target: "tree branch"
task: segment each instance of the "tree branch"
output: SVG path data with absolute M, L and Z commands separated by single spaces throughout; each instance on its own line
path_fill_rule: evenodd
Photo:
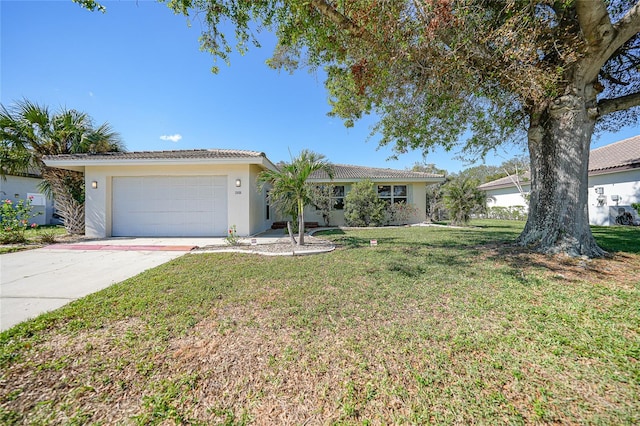
M 576 0 L 576 13 L 588 47 L 588 55 L 583 63 L 584 81 L 589 82 L 595 80 L 602 67 L 616 52 L 625 43 L 640 31 L 640 2 L 631 7 L 627 12 L 616 24 L 612 25 L 603 0 Z
M 608 45 L 610 40 L 614 34 L 613 28 L 608 14 L 604 0 L 577 0 L 575 6 L 579 24 L 588 46 L 596 49 L 604 45 Z
M 607 50 L 610 52 L 609 56 L 640 31 L 640 2 L 634 5 L 613 27 L 615 31 L 615 36 Z
M 603 99 L 598 102 L 598 114 L 600 117 L 614 112 L 628 109 L 632 107 L 640 105 L 640 92 L 636 92 L 631 94 L 611 99 Z
M 374 42 L 373 38 L 369 32 L 355 24 L 354 22 L 344 15 L 336 10 L 332 5 L 325 0 L 311 0 L 311 4 L 324 16 L 340 28 L 354 36 L 370 42 Z

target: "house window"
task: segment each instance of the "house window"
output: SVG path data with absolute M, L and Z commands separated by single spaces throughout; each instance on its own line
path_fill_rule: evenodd
M 325 202 L 325 201 L 330 202 L 331 210 L 344 210 L 344 205 L 345 185 L 329 185 L 323 184 L 315 187 L 322 201 L 321 204 Z M 322 207 L 315 205 L 316 210 L 322 210 Z
M 389 204 L 394 203 L 408 203 L 407 192 L 407 185 L 378 185 L 378 197 L 383 200 Z
M 333 205 L 333 209 L 338 210 L 342 210 L 345 208 L 344 207 L 345 185 L 337 185 L 333 187 L 333 193 L 332 197 Z

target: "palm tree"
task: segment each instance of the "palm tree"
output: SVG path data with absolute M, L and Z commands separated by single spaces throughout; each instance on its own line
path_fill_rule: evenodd
M 471 213 L 475 211 L 482 210 L 486 207 L 486 195 L 483 191 L 478 189 L 479 181 L 466 177 L 459 177 L 452 180 L 445 185 L 445 193 L 444 198 L 445 204 L 448 209 L 453 224 L 464 225 L 470 221 Z
M 299 231 L 297 245 L 304 245 L 304 206 L 311 204 L 311 189 L 307 183 L 307 180 L 313 172 L 323 170 L 332 180 L 333 176 L 333 168 L 323 155 L 304 149 L 297 157 L 292 159 L 291 163 L 286 163 L 280 166 L 278 171 L 270 170 L 261 172 L 258 176 L 258 181 L 261 188 L 266 184 L 272 185 L 269 192 L 270 201 L 281 213 L 293 217 L 297 214 Z M 292 241 L 292 245 L 296 243 L 292 233 L 291 222 L 287 221 L 287 225 Z
M 84 233 L 84 178 L 82 173 L 48 167 L 43 163 L 43 158 L 49 155 L 122 151 L 124 147 L 118 134 L 112 131 L 107 123 L 94 127 L 91 118 L 86 114 L 75 110 L 65 109 L 52 113 L 44 106 L 25 100 L 10 108 L 0 105 L 0 155 L 3 161 L 0 174 L 4 178 L 7 174 L 35 169 L 41 171 L 43 179 L 42 190 L 53 196 L 58 211 L 63 218 L 68 233 L 79 234 Z

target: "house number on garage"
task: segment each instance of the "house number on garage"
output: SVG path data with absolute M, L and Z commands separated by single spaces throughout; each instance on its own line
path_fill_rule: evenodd
M 235 194 L 238 195 L 242 194 L 242 191 L 235 191 Z

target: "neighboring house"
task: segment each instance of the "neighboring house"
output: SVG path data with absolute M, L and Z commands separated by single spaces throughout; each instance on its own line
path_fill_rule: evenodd
M 86 197 L 85 206 L 85 232 L 87 236 L 99 238 L 113 236 L 225 236 L 231 226 L 235 225 L 238 235 L 252 235 L 270 228 L 275 218 L 273 208 L 268 205 L 267 190 L 258 191 L 257 175 L 264 170 L 276 170 L 276 166 L 261 152 L 221 149 L 200 150 L 133 152 L 121 152 L 97 154 L 72 154 L 45 157 L 44 161 L 48 166 L 84 172 L 85 176 Z M 345 223 L 342 209 L 344 197 L 354 182 L 369 179 L 377 185 L 380 197 L 393 202 L 405 202 L 416 207 L 417 212 L 410 223 L 425 221 L 426 197 L 425 185 L 445 180 L 441 175 L 385 169 L 337 165 L 333 182 L 318 172 L 310 181 L 317 183 L 330 183 L 336 186 L 336 209 L 332 222 L 336 225 Z M 312 221 L 316 212 L 313 208 L 307 217 Z
M 334 209 L 331 214 L 330 225 L 335 226 L 345 225 L 344 210 L 344 198 L 354 183 L 365 180 L 371 180 L 377 189 L 378 197 L 390 203 L 403 203 L 415 207 L 415 214 L 409 218 L 408 223 L 419 223 L 426 220 L 426 185 L 444 181 L 444 175 L 437 174 L 380 168 L 333 164 L 334 174 L 332 181 L 324 171 L 318 171 L 311 175 L 309 182 L 313 184 L 331 184 L 334 188 Z M 321 212 L 309 205 L 305 210 L 305 220 L 313 220 L 323 223 Z
M 605 146 L 590 151 L 588 187 L 589 187 L 588 199 L 590 223 L 594 225 L 610 225 L 615 224 L 615 219 L 618 214 L 618 209 L 636 203 L 640 203 L 640 135 Z M 505 207 L 526 206 L 523 194 L 527 195 L 530 190 L 530 173 L 525 173 L 518 178 L 514 176 L 506 177 L 480 185 L 480 189 L 486 192 L 488 197 L 488 207 Z M 523 193 L 518 190 L 516 182 L 520 183 Z
M 14 204 L 21 200 L 26 200 L 31 196 L 32 213 L 34 217 L 30 219 L 30 223 L 35 223 L 39 225 L 51 224 L 53 212 L 53 201 L 42 193 L 39 188 L 42 179 L 38 174 L 30 173 L 31 174 L 13 175 L 7 175 L 6 178 L 0 178 L 0 198 L 3 200 L 10 199 Z

